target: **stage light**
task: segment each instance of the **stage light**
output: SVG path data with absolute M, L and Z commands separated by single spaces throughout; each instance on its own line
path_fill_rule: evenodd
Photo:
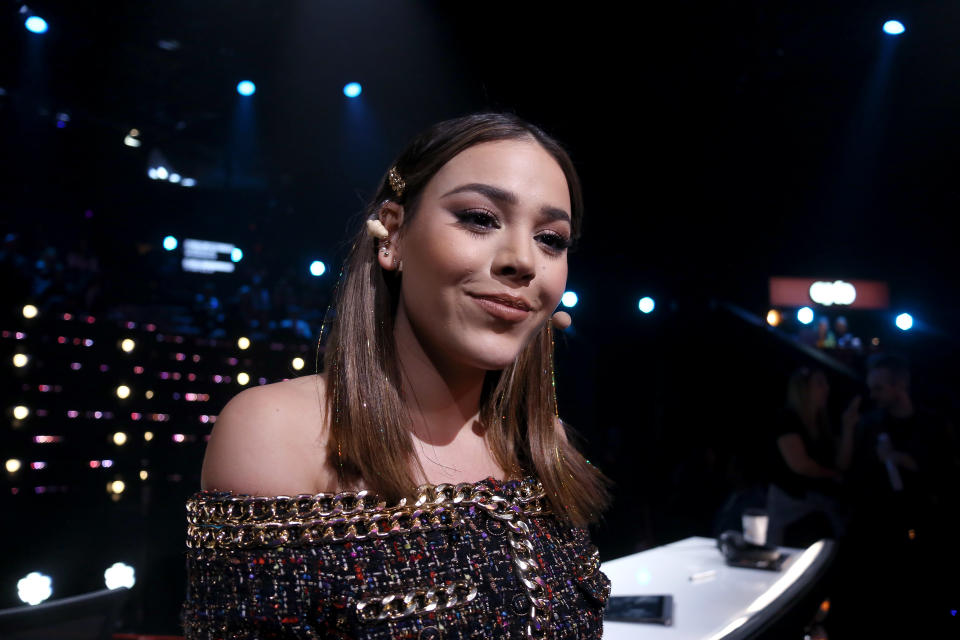
M 151 390 L 147 390 L 145 393 L 145 398 L 148 399 L 152 399 L 154 395 L 154 392 Z
M 326 270 L 325 264 L 321 261 L 317 260 L 312 262 L 309 267 L 310 273 L 314 276 L 320 276 L 324 274 Z
M 292 361 L 292 367 L 296 370 L 300 370 L 304 367 L 305 363 L 303 359 L 299 357 L 295 357 Z
M 196 185 L 196 180 L 193 178 L 184 178 L 181 182 L 181 186 L 186 187 L 192 187 Z
M 117 432 L 113 434 L 113 441 L 115 445 L 121 446 L 125 444 L 127 440 L 127 435 L 123 432 Z
M 895 322 L 896 326 L 903 331 L 909 330 L 913 327 L 914 321 L 911 315 L 907 313 L 901 313 L 896 317 Z
M 124 139 L 124 145 L 136 148 L 141 146 L 141 141 L 131 135 L 127 134 Z M 148 173 L 149 176 L 149 170 Z
M 16 473 L 21 468 L 22 464 L 20 460 L 16 459 L 8 459 L 5 463 L 5 467 L 8 473 Z
M 108 492 L 113 494 L 118 495 L 124 492 L 125 488 L 125 483 L 121 480 L 118 480 L 108 483 L 107 488 Z
M 180 174 L 173 172 L 175 173 L 171 173 L 168 179 L 170 183 L 175 183 L 175 184 L 180 182 L 182 177 L 181 178 Z
M 20 600 L 30 605 L 36 605 L 48 599 L 52 594 L 52 579 L 48 576 L 39 572 L 31 572 L 25 577 L 19 580 L 17 584 L 18 596 Z
M 144 432 L 144 440 L 148 442 L 152 440 L 154 436 L 153 432 L 149 431 Z
M 814 313 L 812 309 L 808 307 L 803 307 L 797 311 L 797 318 L 799 322 L 806 325 L 810 324 L 814 318 Z
M 44 19 L 38 16 L 30 16 L 25 21 L 25 27 L 33 33 L 40 34 L 46 33 L 48 29 L 48 24 Z
M 883 26 L 883 31 L 890 35 L 899 35 L 905 32 L 905 28 L 903 24 L 899 21 L 895 20 L 890 20 L 885 22 Z
M 119 385 L 116 389 L 116 394 L 120 399 L 124 399 L 130 396 L 131 389 L 126 385 Z
M 23 367 L 27 364 L 29 359 L 27 355 L 22 353 L 15 353 L 12 360 L 15 367 Z
M 240 261 L 243 257 L 243 253 L 241 249 L 235 246 L 231 251 L 231 260 L 235 263 Z
M 655 302 L 653 298 L 649 297 L 644 297 L 639 300 L 638 305 L 639 310 L 645 314 L 651 313 L 655 308 Z
M 132 588 L 135 583 L 135 573 L 134 568 L 121 562 L 117 562 L 107 569 L 104 573 L 105 586 L 109 589 L 114 589 L 123 587 Z
M 139 472 L 139 476 L 142 481 L 146 481 L 148 479 L 149 475 L 147 470 L 142 470 Z
M 134 339 L 127 338 L 121 341 L 121 349 L 125 352 L 129 353 L 129 352 L 133 351 L 136 345 Z
M 769 325 L 775 327 L 779 325 L 782 319 L 780 312 L 774 309 L 768 311 L 766 316 L 766 320 Z
M 561 302 L 565 307 L 570 308 L 574 307 L 578 302 L 578 297 L 576 293 L 572 291 L 566 291 L 561 298 Z
M 256 86 L 252 81 L 245 80 L 238 83 L 237 90 L 240 95 L 246 96 L 250 96 L 254 94 L 256 90 Z
M 360 95 L 362 91 L 362 88 L 360 84 L 356 82 L 350 82 L 344 86 L 343 91 L 344 95 L 350 98 L 354 98 Z
M 22 309 L 22 314 L 25 318 L 30 319 L 35 317 L 38 315 L 38 311 L 37 307 L 31 304 L 26 304 Z
M 14 406 L 13 413 L 14 418 L 18 420 L 22 420 L 26 418 L 30 413 L 27 407 L 22 405 Z
M 156 168 L 155 172 L 157 179 L 164 180 L 168 178 L 169 174 L 168 170 L 164 166 L 160 166 Z
M 242 350 L 246 350 L 251 345 L 250 340 L 246 337 L 240 337 L 237 342 L 237 346 Z
M 236 379 L 239 385 L 245 385 L 249 382 L 250 378 L 248 374 L 244 372 L 238 373 Z

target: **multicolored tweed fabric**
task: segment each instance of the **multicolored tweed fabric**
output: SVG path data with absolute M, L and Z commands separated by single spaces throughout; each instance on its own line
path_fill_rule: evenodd
M 587 532 L 552 514 L 540 483 L 534 478 L 502 483 L 491 478 L 474 484 L 429 485 L 418 488 L 416 496 L 391 506 L 367 492 L 268 497 L 257 497 L 201 490 L 187 501 L 187 591 L 180 618 L 186 639 L 342 638 L 347 639 L 600 638 L 610 581 L 599 569 L 599 555 Z

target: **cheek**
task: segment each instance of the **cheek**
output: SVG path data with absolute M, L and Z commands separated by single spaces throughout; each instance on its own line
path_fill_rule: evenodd
M 554 264 L 548 264 L 541 270 L 541 274 L 543 285 L 543 296 L 545 301 L 552 305 L 551 310 L 558 305 L 562 296 L 565 291 L 568 269 L 565 259 Z

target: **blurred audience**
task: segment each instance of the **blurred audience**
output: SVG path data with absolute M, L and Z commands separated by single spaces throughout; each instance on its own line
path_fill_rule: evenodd
M 253 337 L 293 338 L 311 340 L 318 336 L 327 305 L 326 284 L 311 275 L 288 268 L 278 277 L 272 278 L 266 266 L 258 263 L 256 255 L 246 256 L 235 274 L 184 274 L 175 253 L 164 252 L 143 257 L 158 248 L 139 247 L 145 274 L 153 273 L 155 281 L 131 290 L 104 288 L 104 261 L 85 237 L 80 236 L 65 249 L 54 244 L 38 231 L 27 235 L 17 232 L 7 232 L 0 248 L 0 273 L 17 300 L 28 300 L 43 313 L 99 313 L 143 321 L 168 322 L 172 330 L 213 338 L 243 332 Z
M 772 457 L 773 467 L 767 494 L 767 510 L 769 514 L 768 542 L 772 544 L 806 545 L 821 537 L 837 538 L 843 535 L 846 525 L 846 514 L 840 496 L 839 486 L 842 474 L 850 465 L 853 451 L 856 420 L 855 408 L 845 413 L 839 438 L 832 432 L 827 409 L 829 385 L 826 375 L 822 370 L 804 367 L 797 370 L 790 376 L 787 387 L 787 404 L 774 425 L 773 438 L 776 450 Z

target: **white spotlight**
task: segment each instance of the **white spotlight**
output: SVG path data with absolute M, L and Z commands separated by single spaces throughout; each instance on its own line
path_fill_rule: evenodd
M 814 314 L 813 310 L 809 307 L 804 307 L 799 309 L 797 313 L 797 318 L 799 322 L 806 325 L 810 324 L 814 318 Z
M 578 302 L 578 297 L 576 293 L 572 291 L 567 291 L 562 295 L 561 302 L 565 307 L 570 308 L 574 307 Z
M 896 317 L 895 322 L 896 326 L 903 331 L 908 331 L 913 327 L 914 321 L 912 317 L 909 313 L 901 313 Z
M 19 580 L 17 584 L 18 594 L 19 598 L 24 602 L 30 605 L 36 605 L 48 599 L 52 594 L 52 579 L 48 576 L 39 572 L 31 572 L 25 577 Z
M 883 31 L 890 35 L 899 35 L 905 32 L 905 28 L 903 24 L 899 21 L 895 20 L 890 20 L 885 22 L 883 26 Z
M 639 310 L 645 314 L 651 313 L 655 308 L 655 302 L 653 298 L 649 297 L 644 297 L 639 300 L 638 305 Z
M 123 587 L 132 588 L 135 583 L 135 571 L 133 567 L 121 562 L 117 562 L 108 568 L 104 573 L 105 586 L 109 589 L 115 589 Z

